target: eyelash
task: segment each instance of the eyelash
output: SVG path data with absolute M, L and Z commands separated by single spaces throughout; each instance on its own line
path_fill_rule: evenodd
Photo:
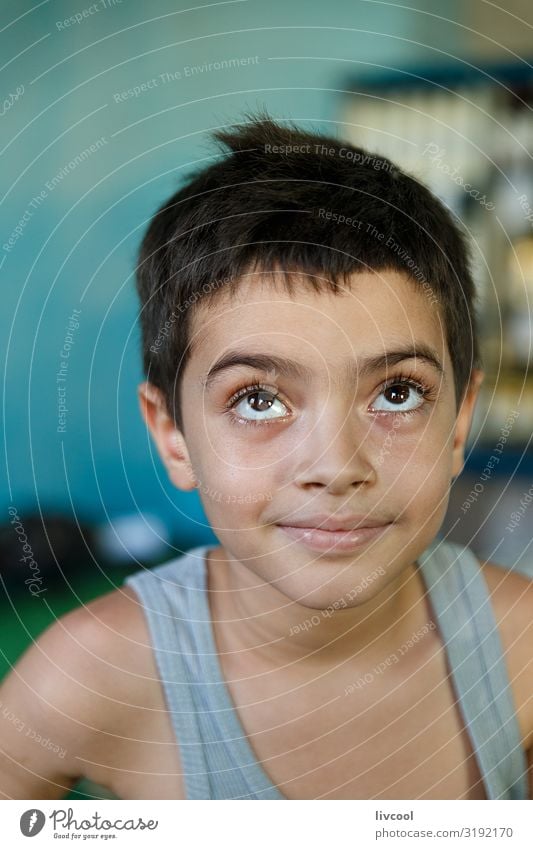
M 390 378 L 379 387 L 378 395 L 382 393 L 391 386 L 399 384 L 407 385 L 419 393 L 424 402 L 414 410 L 385 411 L 381 410 L 375 411 L 375 415 L 399 415 L 404 417 L 408 420 L 424 406 L 426 401 L 432 400 L 434 396 L 434 388 L 410 372 L 404 372 Z M 236 424 L 255 427 L 262 427 L 271 423 L 270 421 L 262 420 L 244 419 L 230 412 L 241 399 L 247 395 L 260 390 L 268 392 L 272 395 L 273 400 L 281 400 L 279 393 L 272 390 L 272 387 L 265 384 L 258 380 L 237 390 L 226 403 L 224 409 Z

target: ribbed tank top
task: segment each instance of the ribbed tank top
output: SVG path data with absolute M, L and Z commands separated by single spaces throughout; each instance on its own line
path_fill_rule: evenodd
M 142 604 L 165 697 L 178 745 L 187 799 L 287 799 L 272 782 L 253 752 L 224 679 L 217 651 L 207 594 L 207 552 L 213 546 L 201 545 L 158 567 L 136 572 L 124 581 L 136 591 Z M 469 548 L 445 541 L 437 537 L 417 560 L 443 642 L 457 702 L 476 757 L 488 799 L 528 799 L 527 764 L 501 643 L 486 582 L 477 559 Z

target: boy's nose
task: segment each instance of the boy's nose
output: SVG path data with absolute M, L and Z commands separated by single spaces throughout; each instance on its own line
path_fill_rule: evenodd
M 325 487 L 331 492 L 343 493 L 351 486 L 374 481 L 377 465 L 372 463 L 372 450 L 370 426 L 357 420 L 353 412 L 345 413 L 341 416 L 325 412 L 304 437 L 297 452 L 297 466 L 293 471 L 296 484 L 309 488 L 313 486 Z

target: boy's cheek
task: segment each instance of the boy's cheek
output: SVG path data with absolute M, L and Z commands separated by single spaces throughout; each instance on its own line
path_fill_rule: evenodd
M 450 452 L 437 447 L 436 441 L 434 450 L 429 446 L 397 446 L 380 466 L 376 464 L 376 475 L 381 484 L 379 488 L 395 494 L 406 505 L 412 505 L 406 510 L 411 510 L 413 505 L 417 505 L 416 510 L 425 503 L 429 512 L 434 502 L 439 502 L 447 498 L 450 489 L 452 469 Z
M 434 463 L 426 467 L 413 467 L 411 474 L 404 477 L 401 484 L 398 488 L 403 502 L 406 518 L 416 525 L 423 521 L 435 519 L 438 528 L 444 519 L 448 505 L 450 490 L 450 480 L 446 468 Z
M 438 476 L 442 473 L 447 474 L 447 469 L 451 466 L 452 442 L 453 438 L 450 434 L 450 424 L 446 421 L 434 421 L 425 427 L 409 430 L 401 427 L 389 429 L 385 437 L 375 439 L 372 448 L 372 457 L 371 461 L 377 469 L 381 466 L 391 469 L 397 475 L 404 474 L 408 477 L 415 475 L 421 478 Z
M 222 474 L 213 474 L 207 477 L 197 473 L 196 478 L 198 483 L 197 489 L 206 514 L 210 519 L 216 519 L 226 521 L 228 525 L 233 526 L 233 519 L 238 520 L 240 525 L 247 515 L 256 516 L 274 500 L 274 490 L 260 474 L 255 473 L 251 476 L 249 473 L 238 478 L 234 475 L 224 478 Z

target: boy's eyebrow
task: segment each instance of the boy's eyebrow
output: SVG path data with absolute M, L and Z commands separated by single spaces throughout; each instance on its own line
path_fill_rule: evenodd
M 224 354 L 215 362 L 200 382 L 206 391 L 214 382 L 217 375 L 226 370 L 238 366 L 246 366 L 264 372 L 274 371 L 285 377 L 309 381 L 313 375 L 312 369 L 302 363 L 274 355 L 234 350 L 230 350 Z M 350 360 L 345 365 L 345 373 L 348 378 L 363 378 L 370 375 L 386 366 L 392 366 L 405 360 L 414 358 L 424 361 L 434 368 L 441 378 L 442 382 L 446 383 L 445 371 L 437 353 L 429 346 L 423 343 L 419 343 L 415 346 L 406 345 L 390 351 L 371 356 L 361 358 L 356 361 Z

